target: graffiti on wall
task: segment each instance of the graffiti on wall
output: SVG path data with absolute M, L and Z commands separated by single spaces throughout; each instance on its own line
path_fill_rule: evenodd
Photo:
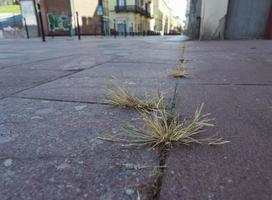
M 49 30 L 53 32 L 58 30 L 69 31 L 70 27 L 70 24 L 69 17 L 64 15 L 58 16 L 55 15 L 51 13 L 48 13 L 47 15 L 49 27 Z

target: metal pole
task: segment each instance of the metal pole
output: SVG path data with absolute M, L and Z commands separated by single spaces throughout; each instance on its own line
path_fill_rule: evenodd
M 72 34 L 72 5 L 70 4 L 72 4 L 70 0 L 66 0 L 68 1 L 68 12 L 69 24 L 70 22 L 69 27 L 69 35 L 71 38 Z
M 101 29 L 101 35 L 105 36 L 105 31 L 104 26 L 105 28 L 104 24 L 103 13 L 100 17 L 101 17 L 100 21 L 101 25 L 100 27 Z M 103 11 L 103 1 L 101 0 L 99 0 L 99 4 L 102 8 Z
M 35 13 L 36 21 L 37 21 L 37 25 L 38 29 L 37 27 L 38 31 L 38 35 L 40 38 L 41 34 L 40 31 L 41 33 L 40 29 L 41 31 L 39 19 L 38 15 L 37 8 L 36 0 L 33 0 L 33 4 Z
M 24 19 L 24 23 L 27 37 L 27 39 L 31 38 L 29 36 L 29 32 L 28 28 L 25 17 Z
M 77 26 L 78 41 L 79 40 L 81 40 L 81 36 L 80 27 L 79 23 L 78 12 L 76 12 Z
M 114 18 L 114 36 L 116 39 L 116 20 Z
M 38 9 L 38 13 L 40 21 L 41 27 L 42 41 L 45 42 L 46 40 L 45 39 L 45 35 L 44 30 L 43 21 L 42 17 L 40 4 L 38 3 L 37 5 Z
M 124 21 L 124 36 L 127 37 L 127 30 L 126 21 Z

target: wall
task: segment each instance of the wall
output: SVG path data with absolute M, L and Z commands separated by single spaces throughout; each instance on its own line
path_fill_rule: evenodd
M 266 39 L 272 39 L 272 3 L 271 1 L 270 12 L 267 23 L 266 35 Z
M 200 39 L 203 40 L 224 39 L 225 28 L 226 16 L 228 9 L 228 0 L 202 0 L 201 19 L 202 23 L 201 21 Z M 236 1 L 238 0 L 233 0 Z
M 78 12 L 78 19 L 81 30 L 81 34 L 91 35 L 102 34 L 102 21 L 104 25 L 103 29 L 106 33 L 107 30 L 108 12 L 107 10 L 103 10 L 103 14 L 102 16 L 97 14 L 97 9 L 99 5 L 99 0 L 54 0 L 41 0 L 41 7 L 44 24 L 45 34 L 48 35 L 67 35 L 74 34 L 77 30 L 77 23 L 76 12 Z M 108 7 L 106 4 L 109 2 L 106 0 L 100 0 L 105 4 L 104 8 L 107 9 Z
M 260 39 L 264 37 L 270 7 L 271 3 L 271 0 L 230 0 L 229 10 L 227 22 L 226 39 Z
M 187 6 L 186 13 L 187 17 L 186 22 L 186 29 L 185 34 L 192 39 L 199 39 L 200 29 L 200 25 L 201 19 L 200 21 L 201 13 L 202 0 L 187 0 Z
M 96 11 L 99 4 L 99 0 L 83 0 L 77 1 L 79 0 L 74 0 L 72 4 L 72 13 L 74 17 L 76 16 L 76 12 L 78 12 L 79 16 L 79 23 L 81 27 L 81 34 L 101 34 L 101 16 L 98 16 Z M 74 20 L 76 20 L 75 17 Z
M 65 0 L 41 0 L 40 2 L 43 21 L 45 33 L 47 35 L 70 35 L 69 28 L 66 26 L 69 25 L 70 19 L 69 17 L 70 13 L 69 14 L 70 6 L 69 1 Z
M 272 0 L 202 0 L 202 6 L 201 4 L 201 0 L 187 0 L 190 4 L 187 9 L 187 29 L 186 33 L 190 38 L 194 39 L 198 39 L 198 26 L 200 23 L 197 19 L 198 15 L 201 13 L 200 38 L 200 39 L 204 40 L 219 39 L 255 39 L 272 38 Z M 199 5 L 201 5 L 201 11 L 199 11 Z

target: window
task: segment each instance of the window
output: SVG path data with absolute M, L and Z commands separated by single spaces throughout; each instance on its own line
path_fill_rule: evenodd
M 118 0 L 118 6 L 125 6 L 126 2 L 126 0 Z

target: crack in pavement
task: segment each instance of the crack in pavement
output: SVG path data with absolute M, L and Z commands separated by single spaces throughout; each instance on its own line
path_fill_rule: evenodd
M 80 103 L 84 104 L 99 105 L 111 105 L 111 104 L 104 102 L 106 103 L 102 102 L 89 101 L 85 101 L 69 100 L 58 99 L 50 98 L 44 98 L 34 97 L 30 97 L 14 96 L 11 96 L 7 98 L 11 98 L 22 99 L 37 100 L 50 101 L 69 103 Z
M 160 198 L 161 189 L 165 171 L 166 160 L 168 156 L 168 154 L 170 150 L 169 146 L 164 145 L 157 147 L 157 150 L 160 162 L 159 165 L 161 167 L 156 177 L 155 176 L 154 184 L 155 184 L 153 200 L 159 200 Z M 175 104 L 177 93 L 177 89 L 179 85 L 179 82 L 176 80 L 172 97 L 170 107 L 170 113 L 173 113 L 175 108 Z M 184 41 L 182 52 L 182 58 L 184 58 L 185 48 L 185 43 Z

